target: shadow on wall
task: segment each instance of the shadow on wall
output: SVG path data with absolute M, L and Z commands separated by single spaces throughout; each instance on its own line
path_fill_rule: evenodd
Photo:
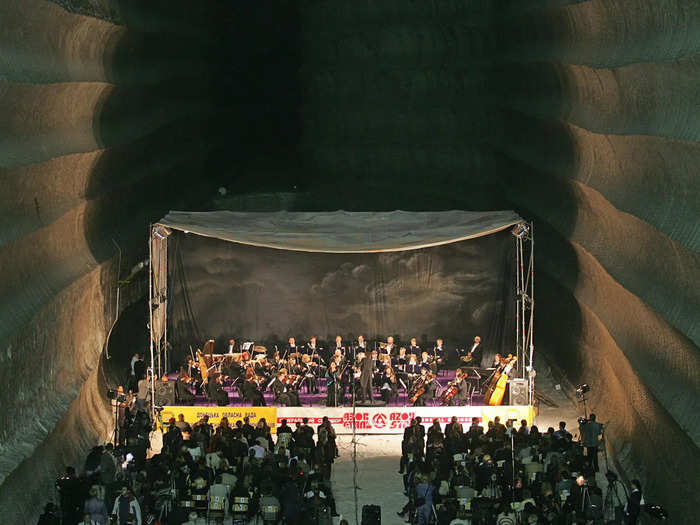
M 214 195 L 216 187 L 236 176 L 238 172 L 266 157 L 294 158 L 299 134 L 297 80 L 297 43 L 299 30 L 294 3 L 268 2 L 270 9 L 214 2 L 195 6 L 185 2 L 159 2 L 110 2 L 107 10 L 130 30 L 110 44 L 104 66 L 115 86 L 106 89 L 94 108 L 93 135 L 102 150 L 91 170 L 86 192 L 89 199 L 85 235 L 98 262 L 115 255 L 111 240 L 138 253 L 137 259 L 145 255 L 148 225 L 172 209 L 201 209 Z M 263 181 L 250 179 L 251 191 Z

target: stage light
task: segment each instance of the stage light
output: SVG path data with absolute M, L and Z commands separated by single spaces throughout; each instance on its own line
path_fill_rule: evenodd
M 170 229 L 164 226 L 160 225 L 159 225 L 153 228 L 153 236 L 157 238 L 162 240 L 165 239 L 172 233 Z
M 529 232 L 529 227 L 527 223 L 518 223 L 511 231 L 512 234 L 519 239 L 521 239 L 525 237 Z
M 580 397 L 584 395 L 590 391 L 590 389 L 589 385 L 585 384 L 581 384 L 576 386 L 576 393 L 577 397 Z

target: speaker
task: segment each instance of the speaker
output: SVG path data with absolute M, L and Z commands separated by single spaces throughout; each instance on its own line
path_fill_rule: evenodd
M 510 395 L 509 396 L 510 401 L 510 405 L 528 405 L 528 381 L 525 379 L 511 379 L 509 382 Z
M 171 405 L 169 406 L 175 405 L 175 383 L 170 381 L 166 382 L 159 381 L 155 383 L 155 393 L 154 397 L 155 405 L 162 406 Z
M 362 508 L 362 516 L 361 525 L 381 525 L 381 507 L 377 505 L 364 505 Z

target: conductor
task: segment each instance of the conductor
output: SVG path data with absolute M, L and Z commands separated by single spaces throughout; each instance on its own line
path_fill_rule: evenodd
M 360 392 L 359 397 L 363 402 L 366 398 L 365 395 L 367 394 L 369 401 L 373 401 L 373 395 L 372 391 L 373 381 L 373 361 L 371 357 L 363 352 L 357 355 L 360 359 Z

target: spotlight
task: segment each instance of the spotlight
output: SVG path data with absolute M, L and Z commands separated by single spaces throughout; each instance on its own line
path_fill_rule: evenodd
M 170 229 L 164 226 L 160 225 L 159 225 L 153 228 L 153 236 L 161 240 L 163 240 L 167 238 L 172 232 Z
M 583 396 L 590 391 L 590 388 L 588 384 L 581 384 L 576 386 L 576 393 L 577 397 L 581 397 Z
M 525 237 L 529 232 L 529 226 L 525 223 L 518 223 L 511 231 L 512 234 L 519 239 L 521 239 Z

